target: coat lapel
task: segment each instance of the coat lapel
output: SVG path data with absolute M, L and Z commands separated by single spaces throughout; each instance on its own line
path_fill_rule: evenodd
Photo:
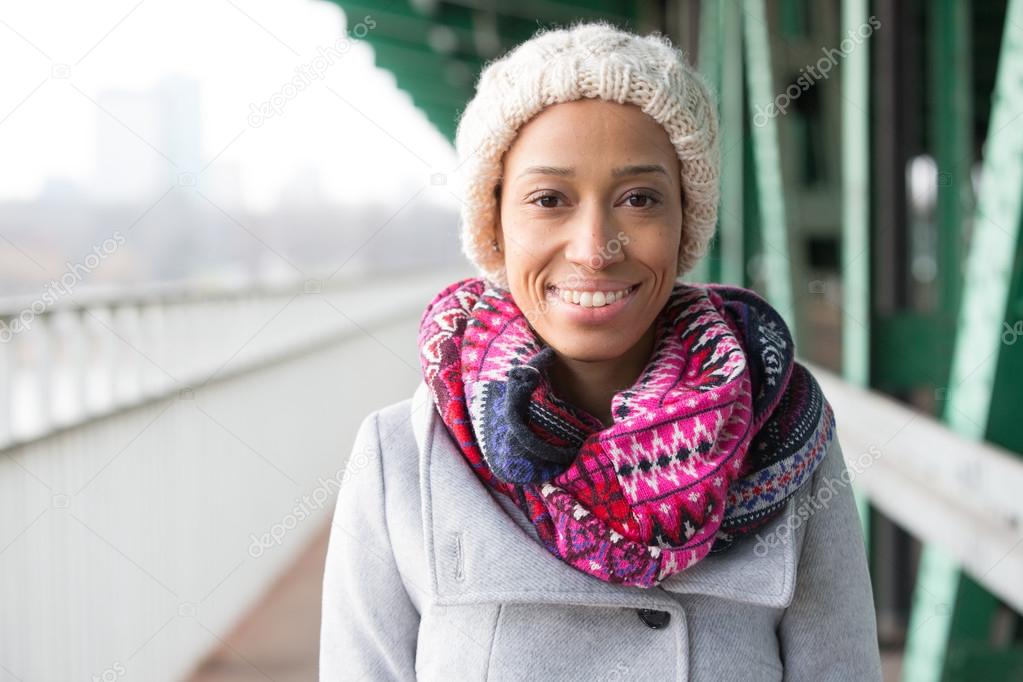
M 794 592 L 798 547 L 788 534 L 771 548 L 750 537 L 721 554 L 708 556 L 689 569 L 674 575 L 653 589 L 610 584 L 575 569 L 551 554 L 540 542 L 530 521 L 511 501 L 482 484 L 465 461 L 438 414 L 426 384 L 421 382 L 411 402 L 413 430 L 420 455 L 420 478 L 424 540 L 431 583 L 439 603 L 562 603 L 664 608 L 678 605 L 672 594 L 701 594 L 765 606 L 786 607 Z M 784 513 L 761 532 L 763 538 L 783 524 L 796 529 L 795 506 L 791 502 Z

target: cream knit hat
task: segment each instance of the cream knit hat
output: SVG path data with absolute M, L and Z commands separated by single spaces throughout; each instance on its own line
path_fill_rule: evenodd
M 658 34 L 643 37 L 619 29 L 606 22 L 575 23 L 568 28 L 539 30 L 536 34 L 484 68 L 476 84 L 476 93 L 461 115 L 455 135 L 460 174 L 464 178 L 461 217 L 461 249 L 485 278 L 507 289 L 503 254 L 493 248 L 498 207 L 494 191 L 502 176 L 502 159 L 521 126 L 547 106 L 588 97 L 635 104 L 665 128 L 680 160 L 683 220 L 677 275 L 686 274 L 704 254 L 715 229 L 719 191 L 718 125 L 715 104 L 707 85 L 668 38 Z

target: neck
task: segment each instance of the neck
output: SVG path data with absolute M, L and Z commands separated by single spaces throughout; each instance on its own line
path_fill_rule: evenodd
M 612 425 L 611 402 L 616 393 L 633 385 L 649 361 L 653 348 L 656 324 L 656 320 L 633 347 L 620 357 L 606 360 L 589 361 L 572 359 L 559 354 L 551 365 L 549 375 L 552 386 L 566 401 L 586 411 L 597 418 L 606 426 Z

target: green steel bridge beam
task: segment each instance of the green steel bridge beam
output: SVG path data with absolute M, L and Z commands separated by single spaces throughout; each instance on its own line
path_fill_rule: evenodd
M 1019 278 L 1023 187 L 1023 127 L 1017 120 L 1023 112 L 1023 30 L 1023 0 L 1009 0 L 988 134 L 985 144 L 981 189 L 968 251 L 949 384 L 945 392 L 944 419 L 960 434 L 979 440 L 986 439 L 991 423 L 991 408 L 997 368 L 1010 347 L 1006 333 L 1015 341 L 1019 335 L 1006 318 L 1012 319 L 1010 301 L 1023 295 Z M 1023 671 L 1023 654 L 1018 647 L 994 651 L 988 637 L 991 618 L 997 605 L 995 598 L 984 591 L 939 547 L 928 545 L 921 556 L 902 677 L 905 682 L 933 682 L 948 679 L 1019 679 Z M 959 22 L 954 1 L 946 0 L 938 5 L 939 39 L 947 41 L 958 34 L 948 24 Z M 979 670 L 986 669 L 990 677 L 978 677 Z M 1017 384 L 1013 391 L 1017 400 L 1021 390 Z
M 756 197 L 760 218 L 760 239 L 767 297 L 783 317 L 791 330 L 797 349 L 799 336 L 792 286 L 792 266 L 778 135 L 777 116 L 762 113 L 768 111 L 777 94 L 772 75 L 770 46 L 764 0 L 746 0 L 744 4 L 743 30 L 750 109 L 751 129 L 756 176 Z
M 742 9 L 735 3 L 720 3 L 715 0 L 703 0 L 700 7 L 699 69 L 717 95 L 720 126 L 721 181 L 717 231 L 706 256 L 695 267 L 691 277 L 695 281 L 712 281 L 741 285 L 745 283 L 744 224 L 744 149 L 745 145 L 744 116 Z

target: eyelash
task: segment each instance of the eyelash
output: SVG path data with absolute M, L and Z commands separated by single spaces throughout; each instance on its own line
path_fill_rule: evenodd
M 630 206 L 630 208 L 635 208 L 639 210 L 643 210 L 651 208 L 661 202 L 658 198 L 652 194 L 640 191 L 634 191 L 625 196 L 623 201 L 627 201 L 635 196 L 646 197 L 651 203 L 650 205 L 638 207 Z M 548 197 L 559 198 L 555 193 L 547 192 L 534 197 L 528 202 L 535 205 L 537 201 Z M 549 207 L 538 206 L 538 208 L 558 208 L 556 207 Z

